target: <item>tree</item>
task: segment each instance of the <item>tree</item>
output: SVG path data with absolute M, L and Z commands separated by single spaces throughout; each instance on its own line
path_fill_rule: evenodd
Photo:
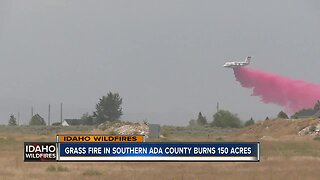
M 91 116 L 87 113 L 86 113 L 82 115 L 81 120 L 81 124 L 86 125 L 93 125 L 94 124 L 93 117 Z
M 279 118 L 285 119 L 289 119 L 288 115 L 284 112 L 282 111 L 280 111 L 277 116 Z
M 17 126 L 17 122 L 15 117 L 13 117 L 15 116 L 11 114 L 10 117 L 9 122 L 8 120 L 8 125 L 11 126 Z
M 237 128 L 241 127 L 241 122 L 239 118 L 238 118 L 236 114 L 232 114 L 232 113 L 226 110 L 219 110 L 218 112 L 213 115 L 213 121 L 211 125 L 213 126 L 220 127 L 224 127 L 222 128 L 228 127 Z
M 197 125 L 197 121 L 193 119 L 192 118 L 189 122 L 189 126 L 192 127 L 196 126 Z
M 293 117 L 291 118 L 298 119 L 296 118 L 306 117 L 310 117 L 316 113 L 317 112 L 313 109 L 309 108 L 310 109 L 304 109 L 304 108 L 300 110 L 291 116 Z
M 244 126 L 249 126 L 254 124 L 255 122 L 252 117 L 251 119 L 245 122 Z
M 207 124 L 207 120 L 205 116 L 203 116 L 201 112 L 199 112 L 197 120 L 197 124 L 201 126 L 203 126 Z
M 300 110 L 290 117 L 297 119 L 295 118 L 304 117 L 310 117 L 312 116 L 320 110 L 320 101 L 318 100 L 315 104 L 313 108 L 304 109 L 306 108 L 304 108 Z
M 315 103 L 314 108 L 315 112 L 316 111 L 320 110 L 320 101 L 319 100 Z
M 96 117 L 98 123 L 103 123 L 107 121 L 114 121 L 119 120 L 119 119 L 122 114 L 122 110 L 121 106 L 122 102 L 122 98 L 120 97 L 118 93 L 114 93 L 110 92 L 106 95 L 108 96 L 103 96 L 100 100 L 98 104 L 96 104 L 96 112 L 94 112 L 94 117 Z
M 29 123 L 29 125 L 34 126 L 32 125 L 38 126 L 36 125 L 41 126 L 43 125 L 44 127 L 46 124 L 46 123 L 42 117 L 38 114 L 37 114 L 35 115 L 31 118 L 31 119 Z

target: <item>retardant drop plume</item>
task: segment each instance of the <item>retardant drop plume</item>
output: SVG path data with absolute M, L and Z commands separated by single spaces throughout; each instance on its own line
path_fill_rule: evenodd
M 320 84 L 309 83 L 304 81 L 298 80 L 294 80 L 289 78 L 274 74 L 257 70 L 246 68 L 240 67 L 242 68 L 234 68 L 234 72 L 237 82 L 238 80 L 243 87 L 252 89 L 252 96 L 259 96 L 262 102 L 267 103 L 273 103 L 284 107 L 286 111 L 289 111 L 290 113 L 295 112 L 304 108 L 312 108 L 318 99 L 320 101 Z

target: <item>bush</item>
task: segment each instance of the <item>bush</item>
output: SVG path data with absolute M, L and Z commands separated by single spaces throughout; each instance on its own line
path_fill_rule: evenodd
M 69 171 L 70 170 L 66 167 L 60 165 L 54 166 L 56 165 L 51 165 L 47 167 L 47 171 L 52 172 L 58 171 L 61 172 Z
M 110 131 L 109 134 L 110 135 L 115 136 L 113 135 L 117 135 L 117 133 L 114 129 Z
M 253 119 L 251 117 L 251 119 L 245 122 L 244 126 L 249 126 L 254 124 L 255 123 Z
M 207 124 L 207 120 L 205 116 L 203 116 L 201 112 L 199 112 L 198 117 L 196 121 L 197 124 L 201 126 L 203 126 Z
M 222 137 L 218 137 L 217 139 L 216 137 L 216 141 L 223 141 L 223 138 Z
M 52 165 L 51 165 L 49 166 L 48 166 L 46 170 L 50 172 L 56 171 L 56 166 Z
M 161 127 L 160 130 L 160 134 L 164 136 L 164 137 L 168 137 L 170 135 L 174 133 L 172 132 L 179 132 L 181 131 L 177 131 L 176 127 L 172 126 L 169 126 L 165 125 Z
M 90 169 L 91 170 L 87 170 L 84 172 L 83 173 L 84 176 L 98 176 L 102 175 L 102 172 L 96 170 Z
M 221 110 L 219 111 L 213 115 L 213 122 L 211 124 L 212 126 L 225 128 L 227 127 L 236 128 L 240 128 L 241 126 L 241 122 L 237 115 L 231 113 L 231 112 L 225 110 Z
M 192 127 L 197 126 L 197 124 L 196 120 L 192 119 L 189 121 L 189 126 Z
M 320 141 L 320 136 L 318 134 L 315 138 L 314 136 L 314 140 L 319 141 Z
M 310 125 L 309 132 L 312 132 L 316 131 L 316 126 L 312 125 L 311 127 Z
M 68 171 L 70 170 L 66 167 L 59 165 L 57 167 L 57 171 Z
M 17 126 L 17 122 L 15 117 L 13 116 L 15 115 L 10 115 L 10 118 L 8 124 L 10 126 Z

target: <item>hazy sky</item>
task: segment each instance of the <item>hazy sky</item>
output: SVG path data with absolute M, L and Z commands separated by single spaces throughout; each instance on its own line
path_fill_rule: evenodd
M 232 70 L 221 67 L 226 60 L 242 60 L 248 55 L 254 55 L 252 67 L 302 80 L 319 83 L 320 51 L 320 5 L 318 1 L 279 0 L 265 1 L 162 0 L 104 1 L 61 0 L 57 1 L 31 0 L 26 1 L 0 0 L 0 123 L 7 123 L 10 114 L 20 112 L 22 122 L 27 122 L 30 118 L 32 105 L 35 111 L 47 119 L 48 103 L 52 106 L 52 121 L 59 121 L 59 103 L 64 102 L 64 118 L 78 118 L 84 113 L 93 111 L 99 98 L 110 91 L 119 92 L 123 99 L 124 120 L 141 120 L 146 119 L 150 122 L 165 124 L 185 124 L 201 110 L 210 121 L 216 109 L 216 102 L 220 101 L 220 108 L 229 110 L 236 113 L 245 120 L 251 117 L 255 119 L 263 119 L 267 116 L 275 116 L 282 108 L 276 105 L 260 103 L 259 97 L 250 96 L 251 91 L 243 88 L 235 80 Z

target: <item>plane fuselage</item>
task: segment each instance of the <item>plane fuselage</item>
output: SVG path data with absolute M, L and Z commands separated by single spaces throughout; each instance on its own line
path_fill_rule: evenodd
M 228 68 L 235 68 L 243 66 L 246 66 L 250 64 L 251 56 L 249 56 L 244 60 L 246 61 L 240 62 L 234 61 L 230 62 L 226 62 L 223 66 L 223 67 Z
M 224 65 L 224 67 L 229 68 L 236 68 L 237 67 L 249 65 L 249 63 L 243 62 L 226 62 Z

